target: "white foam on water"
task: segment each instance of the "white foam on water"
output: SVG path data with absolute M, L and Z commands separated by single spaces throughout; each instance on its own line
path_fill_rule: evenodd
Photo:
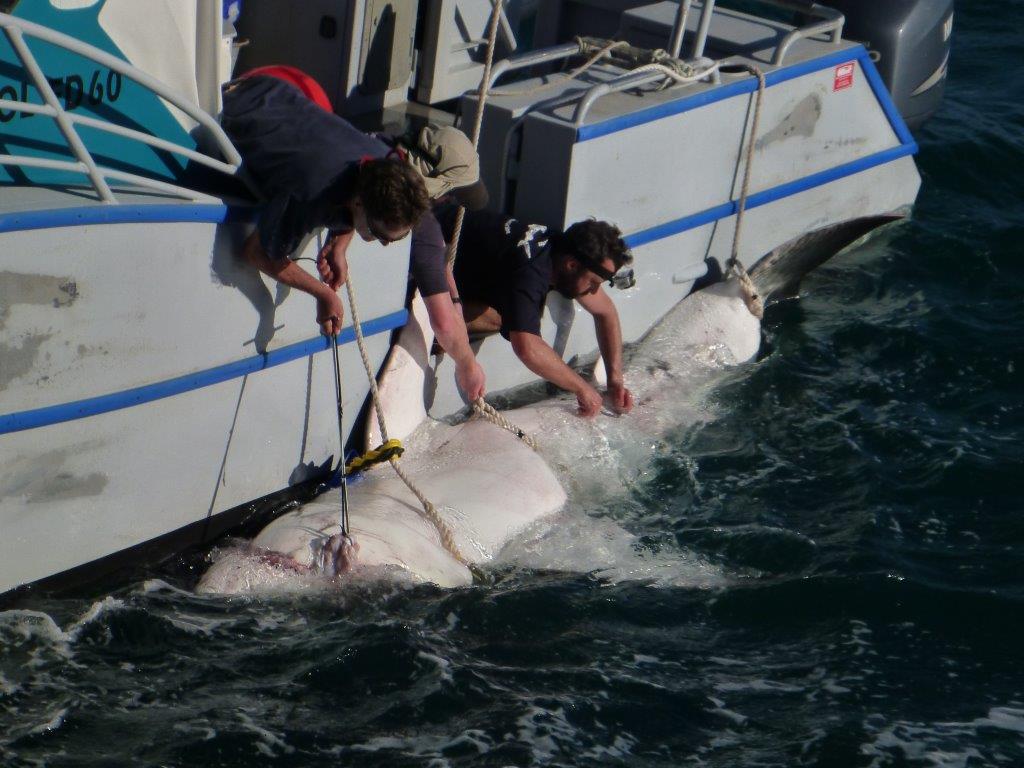
M 353 751 L 374 753 L 387 750 L 400 752 L 406 756 L 422 758 L 440 757 L 444 751 L 456 748 L 464 748 L 468 745 L 482 755 L 491 751 L 495 745 L 490 736 L 480 729 L 468 729 L 454 736 L 439 734 L 396 735 L 375 737 L 361 743 L 343 747 L 334 747 L 327 753 L 337 757 Z
M 215 738 L 218 734 L 217 730 L 207 725 L 201 725 L 194 723 L 175 723 L 173 726 L 174 731 L 187 736 L 196 735 L 203 741 L 209 741 Z
M 709 696 L 708 699 L 715 707 L 705 710 L 711 714 L 725 718 L 738 725 L 742 726 L 746 724 L 749 718 L 742 714 L 729 709 L 725 706 L 726 702 L 718 698 Z
M 417 652 L 417 658 L 422 659 L 435 669 L 437 673 L 437 677 L 441 682 L 454 683 L 453 666 L 451 661 L 440 656 L 421 650 Z
M 57 730 L 62 726 L 69 711 L 69 708 L 62 708 L 53 712 L 49 720 L 38 725 L 30 729 L 28 733 L 32 735 L 47 733 Z
M 559 755 L 561 745 L 568 747 L 579 744 L 578 731 L 568 720 L 562 707 L 548 708 L 530 704 L 525 713 L 516 720 L 518 741 L 529 746 L 533 760 L 540 764 L 548 764 Z
M 14 609 L 0 613 L 0 637 L 8 647 L 24 644 L 34 644 L 34 650 L 41 645 L 56 652 L 61 656 L 70 659 L 72 655 L 71 645 L 72 637 L 58 626 L 53 618 L 44 612 L 24 609 Z
M 708 657 L 708 661 L 723 666 L 733 667 L 740 666 L 749 666 L 749 661 L 720 657 Z
M 0 673 L 0 696 L 10 696 L 22 689 L 21 686 L 8 680 L 1 670 Z
M 107 614 L 122 611 L 128 607 L 123 600 L 108 596 L 103 599 L 92 604 L 83 615 L 70 624 L 67 631 L 67 635 L 72 642 L 77 640 L 89 625 L 100 620 Z
M 995 707 L 990 710 L 986 718 L 977 719 L 971 724 L 977 727 L 987 727 L 1016 732 L 1024 735 L 1024 709 L 1008 707 Z
M 800 693 L 804 691 L 805 687 L 787 684 L 765 679 L 755 679 L 744 681 L 724 681 L 713 684 L 716 691 L 725 692 L 784 693 Z
M 254 719 L 244 711 L 235 712 L 243 729 L 257 735 L 258 739 L 256 747 L 259 752 L 269 758 L 277 758 L 278 754 L 275 749 L 279 750 L 285 754 L 291 754 L 295 752 L 295 748 L 287 743 L 283 737 L 256 723 Z
M 654 552 L 640 546 L 638 538 L 612 519 L 590 517 L 578 507 L 571 507 L 552 518 L 542 521 L 506 545 L 492 563 L 494 567 L 510 566 L 537 571 L 547 570 L 589 574 L 611 583 L 638 581 L 661 587 L 715 588 L 726 584 L 726 579 L 720 568 L 693 554 L 672 548 Z
M 192 597 L 194 593 L 174 586 L 160 579 L 150 579 L 143 582 L 137 591 L 142 594 L 154 594 L 167 593 L 174 595 L 185 597 Z
M 616 735 L 610 745 L 595 745 L 580 753 L 583 758 L 598 760 L 612 758 L 619 760 L 629 757 L 639 740 L 629 734 L 621 733 Z
M 217 619 L 189 614 L 178 611 L 171 615 L 167 615 L 163 618 L 177 628 L 189 634 L 206 637 L 212 637 L 221 627 L 234 625 L 234 619 Z
M 994 729 L 1024 735 L 1024 709 L 1006 706 L 991 708 L 985 717 L 980 717 L 968 722 L 956 722 L 918 723 L 907 721 L 886 722 L 881 715 L 870 715 L 864 726 L 872 736 L 871 740 L 860 745 L 860 753 L 872 758 L 871 768 L 879 768 L 893 764 L 893 758 L 940 768 L 968 768 L 975 765 L 988 765 L 993 761 L 1008 765 L 1017 764 L 1013 758 L 999 752 L 999 748 L 980 743 L 976 747 L 971 744 L 972 740 L 982 741 L 980 730 Z

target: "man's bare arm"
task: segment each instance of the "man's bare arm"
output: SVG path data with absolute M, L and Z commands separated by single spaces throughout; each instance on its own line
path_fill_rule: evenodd
M 564 362 L 552 348 L 539 336 L 528 332 L 512 331 L 510 337 L 513 349 L 522 362 L 534 373 L 561 388 L 576 393 L 581 415 L 587 417 L 595 416 L 601 411 L 602 399 L 597 391 Z
M 468 400 L 472 402 L 485 394 L 485 376 L 469 344 L 466 326 L 461 313 L 453 303 L 449 293 L 441 292 L 424 298 L 431 326 L 439 344 L 453 359 L 456 365 L 456 380 Z
M 337 294 L 327 286 L 305 271 L 297 264 L 289 259 L 285 260 L 271 260 L 259 242 L 258 233 L 253 232 L 247 239 L 243 247 L 243 256 L 261 271 L 282 283 L 313 296 L 317 302 L 317 321 L 326 335 L 337 335 L 340 331 L 344 313 L 341 302 Z
M 609 391 L 614 407 L 621 412 L 629 412 L 633 405 L 632 393 L 624 386 L 621 327 L 616 307 L 603 288 L 599 288 L 594 294 L 582 296 L 577 299 L 580 303 L 594 318 L 595 330 L 606 371 Z
M 337 291 L 347 280 L 348 276 L 347 249 L 354 235 L 354 230 L 339 232 L 330 237 L 318 253 L 317 262 L 317 268 L 323 282 L 327 284 L 332 290 Z

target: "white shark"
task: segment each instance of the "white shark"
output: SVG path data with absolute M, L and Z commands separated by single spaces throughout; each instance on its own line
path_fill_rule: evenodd
M 457 548 L 466 559 L 481 567 L 493 562 L 510 542 L 563 508 L 567 499 L 564 483 L 577 499 L 622 493 L 621 464 L 637 466 L 650 459 L 651 446 L 670 429 L 705 419 L 698 392 L 723 369 L 755 358 L 760 344 L 760 322 L 749 313 L 734 284 L 720 283 L 683 300 L 630 354 L 626 377 L 637 401 L 633 413 L 625 416 L 602 415 L 591 421 L 576 416 L 574 399 L 560 397 L 504 412 L 505 416 L 537 440 L 541 450 L 537 453 L 511 434 L 477 417 L 456 425 L 428 420 L 421 404 L 430 344 L 424 313 L 414 311 L 381 381 L 381 397 L 388 415 L 390 436 L 408 437 L 401 466 L 427 498 L 432 501 L 453 534 Z M 472 573 L 443 547 L 437 529 L 423 515 L 420 503 L 387 465 L 381 465 L 350 486 L 351 534 L 358 546 L 357 565 L 339 575 L 339 503 L 337 494 L 327 494 L 273 521 L 248 546 L 223 548 L 196 588 L 202 593 L 231 593 L 288 590 L 324 583 L 324 578 L 395 577 L 453 587 L 472 583 Z M 377 444 L 380 438 L 371 431 L 367 444 Z

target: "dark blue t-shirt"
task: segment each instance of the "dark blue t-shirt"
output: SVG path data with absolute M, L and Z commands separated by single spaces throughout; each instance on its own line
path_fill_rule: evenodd
M 350 229 L 352 224 L 345 204 L 353 194 L 359 162 L 364 157 L 380 158 L 388 154 L 390 148 L 381 141 L 360 131 L 343 119 L 322 109 L 306 97 L 293 85 L 269 76 L 255 76 L 243 80 L 225 94 L 221 124 L 243 158 L 244 167 L 268 200 L 258 222 L 259 241 L 271 259 L 286 259 L 297 249 L 304 237 L 319 228 Z
M 501 335 L 507 339 L 512 331 L 540 334 L 541 318 L 551 283 L 553 269 L 549 244 L 552 231 L 542 226 L 523 223 L 506 215 L 489 211 L 466 211 L 457 251 L 454 274 L 461 296 L 465 299 L 481 301 L 495 308 L 502 317 Z M 456 208 L 451 206 L 437 213 L 444 235 L 449 241 L 453 231 Z
M 267 199 L 257 225 L 261 245 L 271 260 L 290 258 L 307 235 L 320 228 L 348 231 L 353 225 L 344 203 L 352 197 L 359 163 L 364 157 L 382 158 L 392 150 L 388 144 L 363 132 L 312 102 L 294 85 L 270 76 L 255 76 L 242 80 L 224 96 L 222 126 L 240 152 L 246 169 Z M 428 213 L 412 231 L 410 271 L 423 297 L 447 292 L 446 246 L 436 219 Z

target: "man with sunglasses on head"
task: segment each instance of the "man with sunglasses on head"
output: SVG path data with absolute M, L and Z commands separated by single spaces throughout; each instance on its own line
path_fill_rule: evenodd
M 422 176 L 385 143 L 363 133 L 309 96 L 290 67 L 274 67 L 252 73 L 229 84 L 225 91 L 221 124 L 243 158 L 243 167 L 267 200 L 253 234 L 244 242 L 243 255 L 259 269 L 279 281 L 312 295 L 317 301 L 317 320 L 326 336 L 339 334 L 344 310 L 336 291 L 343 281 L 344 251 L 354 232 L 368 242 L 376 240 L 386 245 L 408 236 L 430 205 Z M 291 260 L 307 236 L 322 228 L 345 234 L 319 253 L 320 270 L 336 276 L 333 285 L 319 281 Z
M 595 330 L 606 369 L 611 408 L 625 414 L 633 408 L 633 398 L 623 381 L 621 329 L 616 307 L 602 287 L 603 282 L 624 289 L 635 284 L 631 267 L 632 258 L 616 226 L 592 219 L 573 224 L 564 232 L 536 225 L 528 225 L 499 213 L 466 211 L 455 261 L 454 274 L 469 332 L 497 332 L 510 341 L 517 356 L 535 374 L 576 395 L 581 416 L 592 417 L 599 413 L 603 403 L 601 395 L 566 363 L 540 335 L 541 317 L 550 289 L 578 302 L 594 317 Z M 453 208 L 438 214 L 444 233 L 451 237 L 455 216 Z

